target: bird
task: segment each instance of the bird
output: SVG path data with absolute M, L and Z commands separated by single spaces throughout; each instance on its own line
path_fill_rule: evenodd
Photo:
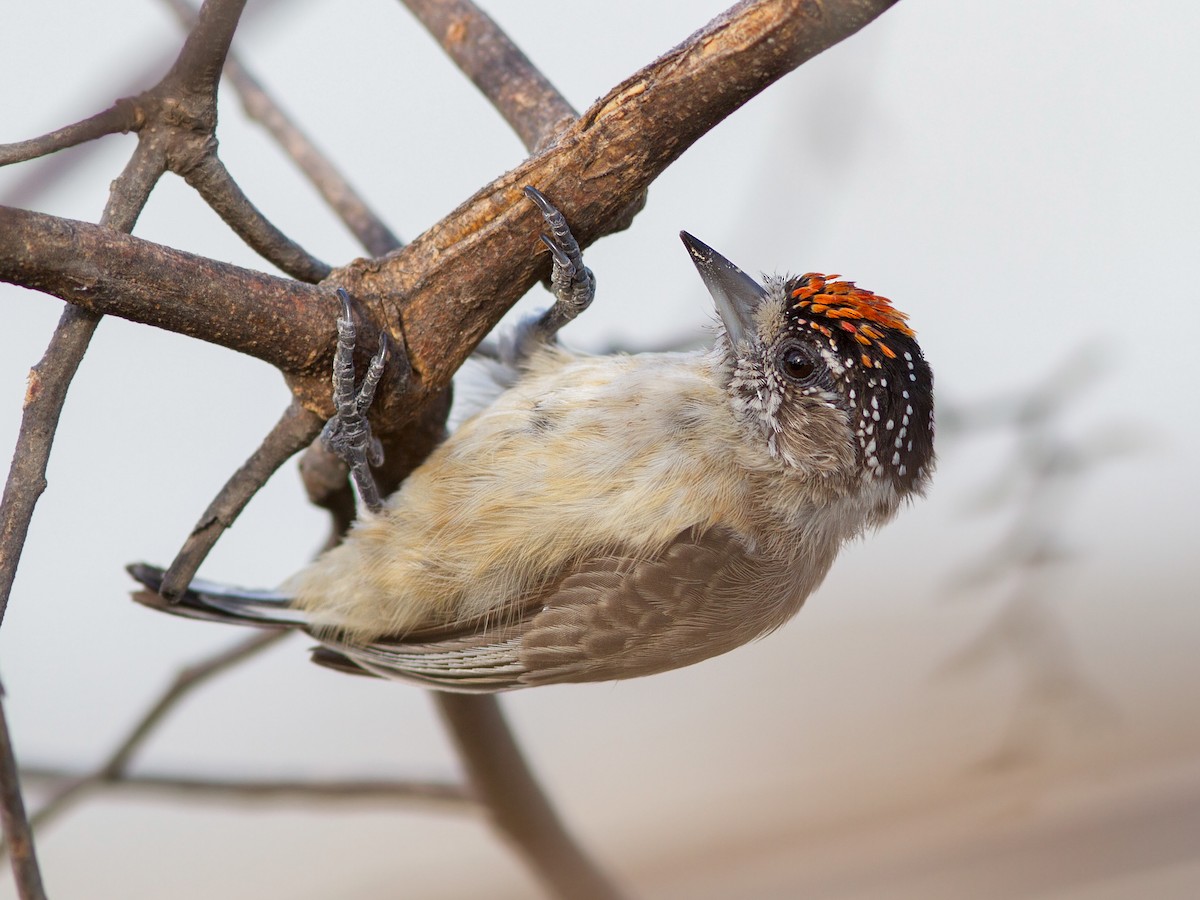
M 277 591 L 251 591 L 198 581 L 174 604 L 156 595 L 163 571 L 140 563 L 129 571 L 148 588 L 134 597 L 160 610 L 195 618 L 304 631 L 318 641 L 312 660 L 329 668 L 414 683 L 446 692 L 488 693 L 549 684 L 616 680 L 655 674 L 708 659 L 771 633 L 791 618 L 825 577 L 842 546 L 889 521 L 928 486 L 935 465 L 933 377 L 906 317 L 886 298 L 830 274 L 764 275 L 760 282 L 686 231 L 680 236 L 717 310 L 712 346 L 697 351 L 591 355 L 559 345 L 556 330 L 590 303 L 596 285 L 559 210 L 529 187 L 551 230 L 540 237 L 552 253 L 556 306 L 518 331 L 507 352 L 512 384 L 447 438 L 380 508 L 363 512 L 342 543 L 326 552 Z

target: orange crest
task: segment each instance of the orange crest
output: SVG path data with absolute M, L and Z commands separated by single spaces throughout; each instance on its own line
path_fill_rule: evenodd
M 795 309 L 805 310 L 811 316 L 834 320 L 841 329 L 852 334 L 857 342 L 867 347 L 874 346 L 887 358 L 895 358 L 895 353 L 884 341 L 885 335 L 873 326 L 877 325 L 884 329 L 912 338 L 915 334 L 907 324 L 907 316 L 894 308 L 889 300 L 868 290 L 858 288 L 852 281 L 835 281 L 839 276 L 808 273 L 793 280 L 790 296 L 796 300 Z M 870 365 L 868 356 L 863 355 L 864 364 Z
M 835 281 L 839 276 L 808 273 L 795 280 L 797 286 L 789 293 L 797 302 L 797 307 L 831 319 L 856 320 L 869 324 L 862 330 L 871 338 L 879 337 L 869 326 L 870 322 L 913 338 L 914 333 L 907 325 L 907 316 L 894 308 L 889 300 L 868 290 L 858 288 L 852 281 Z

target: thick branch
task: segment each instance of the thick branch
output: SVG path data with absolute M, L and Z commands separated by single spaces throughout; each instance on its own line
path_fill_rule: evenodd
M 472 349 L 514 301 L 549 271 L 548 255 L 538 252 L 539 215 L 520 193 L 524 184 L 535 184 L 562 210 L 583 245 L 627 225 L 648 184 L 701 135 L 779 77 L 851 34 L 892 5 L 896 0 L 764 0 L 743 2 L 610 92 L 559 137 L 551 148 L 494 181 L 411 244 L 380 262 L 355 262 L 332 276 L 361 298 L 380 297 L 393 327 L 403 320 L 411 361 L 426 390 L 445 385 Z
M 156 244 L 94 225 L 0 206 L 0 270 L 5 280 L 57 296 L 82 308 L 153 325 L 225 346 L 267 361 L 286 373 L 318 370 L 335 340 L 334 324 L 340 305 L 332 291 L 226 264 Z
M 496 108 L 530 151 L 544 147 L 556 133 L 577 117 L 575 110 L 490 17 L 468 0 L 402 0 L 409 9 L 430 32 L 456 64 Z

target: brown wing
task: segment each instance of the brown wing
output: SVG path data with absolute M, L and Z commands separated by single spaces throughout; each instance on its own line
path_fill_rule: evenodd
M 755 555 L 735 533 L 720 528 L 701 533 L 691 530 L 682 533 L 658 556 L 645 560 L 605 554 L 588 560 L 545 589 L 522 620 L 503 626 L 484 627 L 430 641 L 397 640 L 358 645 L 331 640 L 315 655 L 318 662 L 343 669 L 347 663 L 385 677 L 412 680 L 447 691 L 488 692 L 546 683 L 612 680 L 649 674 L 687 665 L 732 649 L 779 626 L 799 608 L 809 587 L 800 583 L 788 562 Z

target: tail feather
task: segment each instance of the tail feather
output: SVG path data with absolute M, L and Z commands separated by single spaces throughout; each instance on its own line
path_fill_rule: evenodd
M 248 589 L 201 580 L 194 580 L 176 601 L 169 601 L 159 594 L 165 575 L 164 569 L 142 563 L 135 563 L 126 567 L 129 574 L 147 589 L 133 593 L 133 599 L 151 608 L 188 618 L 269 628 L 302 627 L 309 623 L 305 613 L 290 606 L 290 598 L 280 592 Z
M 311 648 L 311 661 L 326 668 L 345 673 L 363 676 L 379 677 L 374 673 L 364 669 L 350 658 L 337 650 L 321 645 Z

